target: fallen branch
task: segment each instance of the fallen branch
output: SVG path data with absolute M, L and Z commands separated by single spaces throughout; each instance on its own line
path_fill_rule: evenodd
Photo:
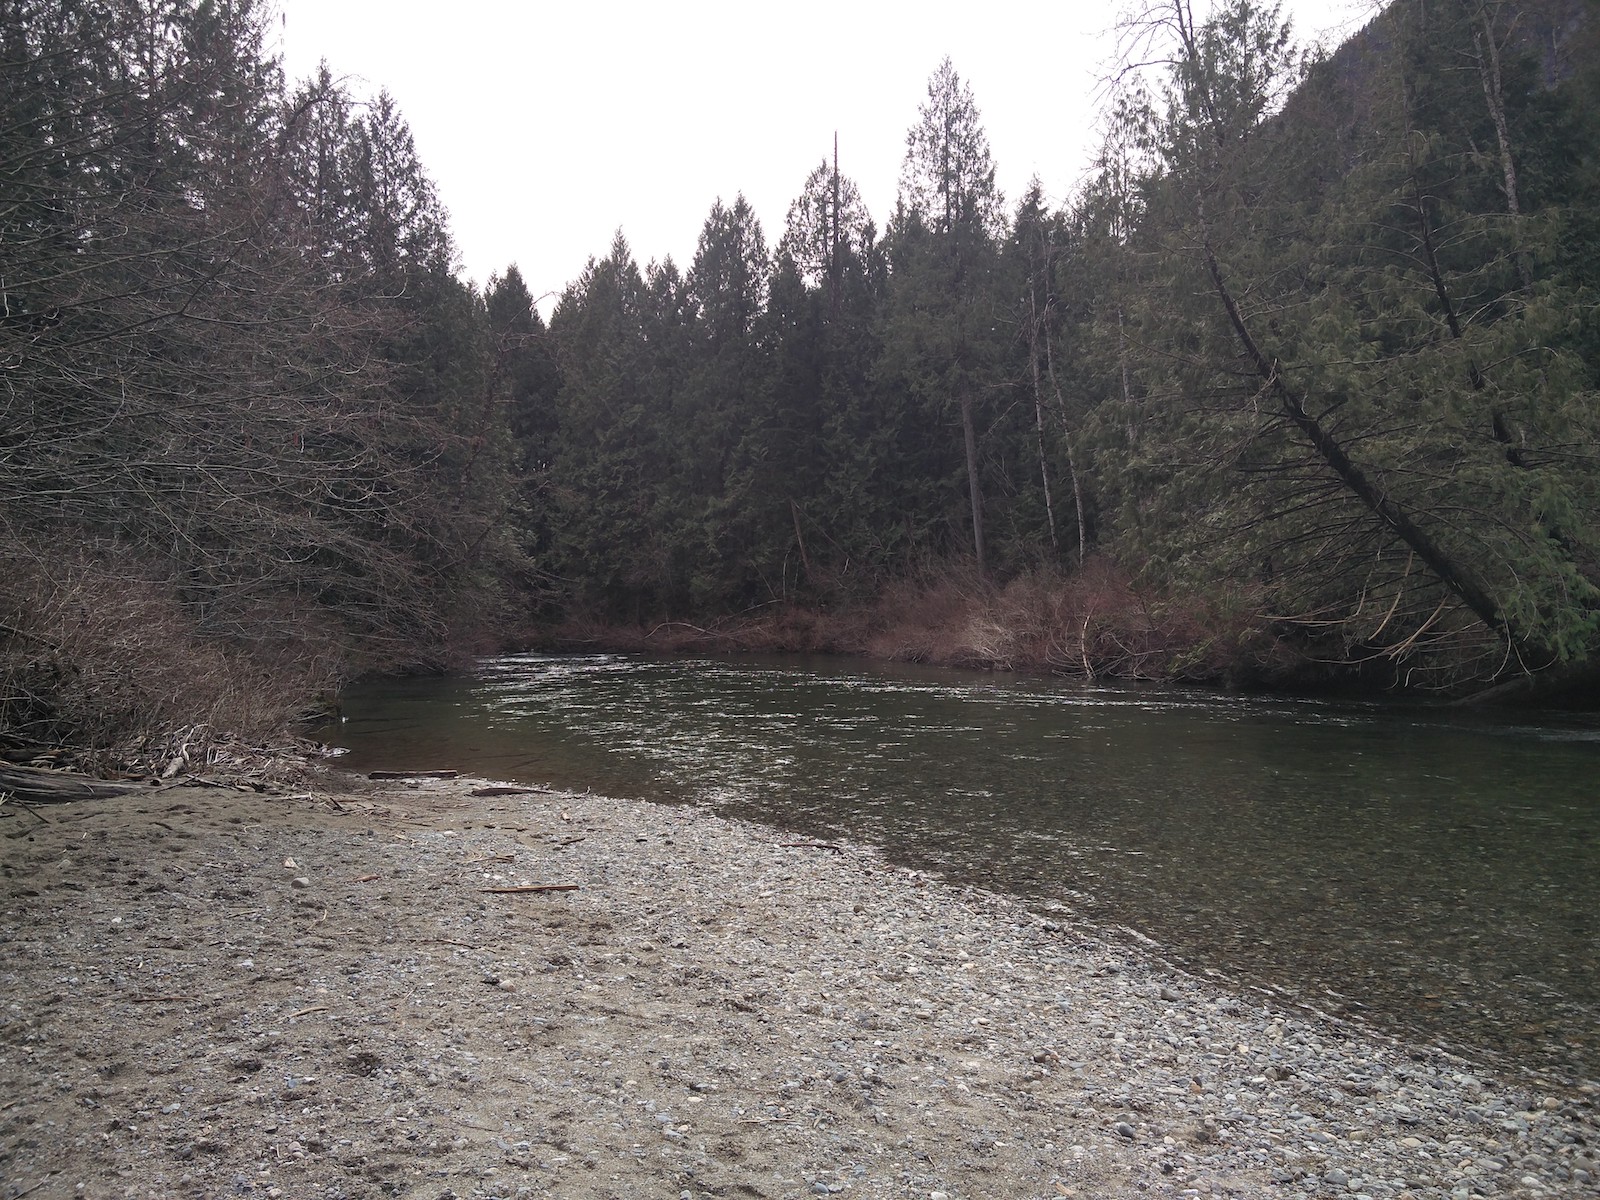
M 8 791 L 0 791 L 0 806 L 9 803 L 14 803 L 18 807 L 24 810 L 41 822 L 46 824 L 53 823 L 45 815 L 29 804 Z
M 580 889 L 580 885 L 574 884 L 535 884 L 517 886 L 484 888 L 479 891 L 484 894 L 517 894 L 576 891 Z
M 451 780 L 458 778 L 461 773 L 457 770 L 389 771 L 371 771 L 368 776 L 369 780 L 397 780 L 418 779 Z
M 257 790 L 252 786 L 229 781 L 208 779 L 195 774 L 189 774 L 185 778 L 166 784 L 161 788 L 154 790 L 164 790 L 175 787 L 205 788 L 246 792 Z
M 489 797 L 530 794 L 547 793 L 550 789 L 504 785 L 492 785 L 472 789 L 468 794 L 473 797 Z

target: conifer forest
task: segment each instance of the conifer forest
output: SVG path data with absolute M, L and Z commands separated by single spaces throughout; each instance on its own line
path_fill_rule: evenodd
M 1000 195 L 980 103 L 951 60 L 935 64 L 908 131 L 894 211 L 869 214 L 833 146 L 798 147 L 794 202 L 769 229 L 740 195 L 712 206 L 690 262 L 639 262 L 620 231 L 543 316 L 515 264 L 476 287 L 460 278 L 447 215 L 394 98 L 355 93 L 329 71 L 292 81 L 266 49 L 264 7 L 249 0 L 0 0 L 0 730 L 35 742 L 107 747 L 185 724 L 268 732 L 360 673 L 436 669 L 496 647 L 543 644 L 830 650 L 1101 677 L 1414 690 L 1442 696 L 1593 696 L 1600 660 L 1600 12 L 1592 0 L 1395 0 L 1337 51 L 1306 54 L 1270 0 L 1147 0 L 1119 22 L 1125 68 L 1106 89 L 1099 157 L 1074 196 Z

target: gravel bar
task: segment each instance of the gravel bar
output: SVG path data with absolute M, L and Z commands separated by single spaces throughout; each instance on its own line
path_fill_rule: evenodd
M 210 786 L 28 809 L 6 805 L 0 956 L 0 1197 L 403 1197 L 409 1200 L 620 1197 L 1100 1198 L 1213 1196 L 1414 1200 L 1600 1195 L 1600 1085 L 1509 1077 L 1481 1064 L 1175 970 L 1143 944 L 1032 912 L 1017 901 L 893 866 L 871 847 L 817 842 L 698 810 L 449 779 L 366 783 L 332 777 L 292 797 Z

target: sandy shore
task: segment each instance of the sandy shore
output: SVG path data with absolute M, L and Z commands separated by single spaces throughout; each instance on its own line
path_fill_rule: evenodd
M 650 804 L 542 792 L 495 794 L 470 781 L 365 785 L 331 779 L 293 797 L 196 787 L 28 810 L 6 805 L 0 958 L 0 1198 L 117 1197 L 804 1197 L 1022 1198 L 1168 1196 L 1566 1197 L 1600 1193 L 1600 1087 L 1536 1088 L 1439 1053 L 1279 1007 L 1164 968 L 1140 950 L 1038 917 L 1012 901 L 891 867 L 865 847 L 805 844 L 777 830 Z M 572 890 L 494 891 L 552 883 Z

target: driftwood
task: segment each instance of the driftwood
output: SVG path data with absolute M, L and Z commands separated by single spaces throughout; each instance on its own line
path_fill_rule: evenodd
M 528 885 L 484 888 L 479 891 L 484 894 L 500 894 L 504 895 L 575 891 L 581 889 L 579 884 L 536 884 Z
M 151 785 L 143 781 L 125 781 L 101 780 L 74 773 L 41 769 L 0 762 L 0 794 L 7 794 L 31 803 L 59 803 L 85 799 L 106 798 L 150 791 Z
M 411 779 L 452 780 L 458 778 L 460 771 L 454 770 L 392 771 L 371 771 L 368 776 L 369 780 L 378 781 L 406 780 Z

